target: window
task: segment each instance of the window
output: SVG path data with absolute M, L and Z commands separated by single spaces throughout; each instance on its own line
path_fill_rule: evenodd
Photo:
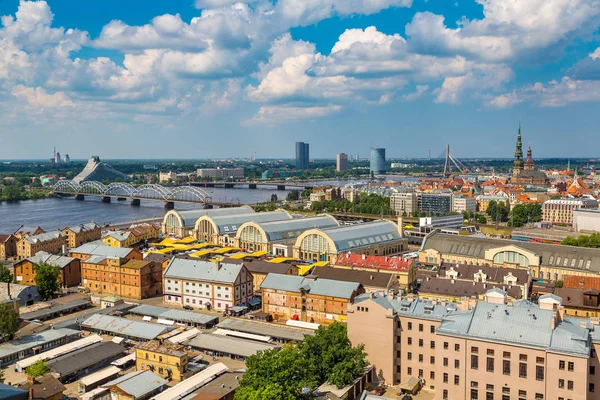
M 423 375 L 423 369 L 419 369 L 418 373 L 418 377 L 421 378 Z
M 558 382 L 558 388 L 560 389 L 564 389 L 564 379 L 559 379 Z
M 423 324 L 419 324 L 419 332 L 423 332 Z
M 477 370 L 478 368 L 478 356 L 476 355 L 471 355 L 471 369 Z
M 401 353 L 400 350 L 397 350 L 396 354 L 396 358 L 400 358 L 401 357 Z
M 448 391 L 449 390 L 445 389 L 443 391 L 443 400 L 447 400 L 448 398 Z
M 535 396 L 535 400 L 543 400 L 544 398 L 543 394 L 539 393 L 536 393 Z
M 430 379 L 433 380 L 435 379 L 435 373 L 436 372 L 432 371 L 430 373 Z
M 527 378 L 527 364 L 525 363 L 519 363 L 519 377 L 523 378 Z
M 443 373 L 443 383 L 448 383 L 448 375 L 447 373 Z
M 448 358 L 443 358 L 443 366 L 446 367 L 448 366 Z
M 487 351 L 487 355 L 490 356 L 494 356 L 494 350 L 492 349 L 488 349 Z
M 455 347 L 455 351 L 460 351 L 460 344 L 455 344 L 454 349 Z
M 408 345 L 412 345 L 412 338 L 410 337 L 408 337 L 407 342 Z
M 567 380 L 567 389 L 571 391 L 573 390 L 574 386 L 574 385 L 573 381 L 569 380 L 568 382 Z
M 430 356 L 430 364 L 435 364 L 435 358 L 434 356 Z
M 401 367 L 398 365 L 397 364 L 396 371 L 397 373 L 401 373 Z
M 423 339 L 419 339 L 419 347 L 423 347 L 424 343 Z
M 503 374 L 506 375 L 510 375 L 510 361 L 508 360 L 503 360 Z
M 568 371 L 569 371 L 573 372 L 574 370 L 574 363 L 572 362 L 568 362 Z
M 407 373 L 408 375 L 412 375 L 412 368 L 410 367 L 407 368 Z
M 471 396 L 470 394 L 471 400 L 478 400 L 478 391 L 479 390 L 471 388 L 473 389 L 470 390 Z
M 595 390 L 595 385 L 592 383 L 590 383 L 589 386 L 589 392 L 594 392 Z
M 422 363 L 423 361 L 423 354 L 419 354 L 418 357 L 418 361 Z
M 492 384 L 486 384 L 486 390 L 489 391 L 493 391 L 494 389 L 494 385 Z
M 471 381 L 471 387 L 474 388 L 478 388 L 478 382 L 474 381 Z
M 536 357 L 536 363 L 539 364 L 544 364 L 544 358 L 542 357 Z
M 520 354 L 519 356 L 519 360 L 522 361 L 527 361 L 527 355 L 525 354 Z
M 595 375 L 595 366 L 590 366 L 589 369 L 589 374 L 591 375 Z
M 559 363 L 559 368 L 560 370 L 564 370 L 565 368 L 565 362 L 564 360 L 560 360 Z
M 430 327 L 430 333 L 433 333 L 431 334 L 435 333 L 435 327 L 436 326 L 432 325 Z
M 490 357 L 487 357 L 486 367 L 486 371 L 489 372 L 494 372 L 494 358 Z
M 455 375 L 454 378 L 454 385 L 459 385 L 460 381 L 459 383 L 460 377 L 457 375 Z
M 542 366 L 536 366 L 536 380 L 539 381 L 543 381 L 544 379 L 544 367 Z
M 430 341 L 430 347 L 431 349 L 435 349 L 435 341 Z
M 448 350 L 449 346 L 449 343 L 448 342 L 444 342 L 443 345 L 444 350 Z
M 408 360 L 412 360 L 412 352 L 408 352 L 407 354 L 407 358 Z
M 502 396 L 502 400 L 510 400 L 510 396 L 508 395 L 504 395 L 504 393 Z
M 520 398 L 526 398 L 527 394 L 528 393 L 524 390 L 519 390 L 518 394 Z
M 511 393 L 510 392 L 510 387 L 502 387 L 502 393 L 507 394 Z
M 460 368 L 460 361 L 457 359 L 456 358 L 454 362 L 454 366 L 456 369 Z
M 412 322 L 408 322 L 407 325 L 408 330 L 412 330 Z
M 494 399 L 494 395 L 493 392 L 486 392 L 486 400 L 492 400 Z
M 477 354 L 478 352 L 478 347 L 471 347 L 471 352 Z

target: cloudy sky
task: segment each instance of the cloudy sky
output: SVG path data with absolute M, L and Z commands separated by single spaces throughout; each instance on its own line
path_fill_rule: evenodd
M 449 142 L 456 157 L 510 157 L 513 152 L 517 125 L 521 120 L 525 144 L 532 144 L 534 156 L 599 157 L 600 141 L 600 0 L 250 0 L 238 2 L 227 0 L 105 0 L 98 2 L 67 0 L 30 1 L 0 0 L 0 159 L 51 157 L 53 146 L 77 159 L 95 154 L 105 158 L 164 158 L 251 157 L 292 157 L 297 139 L 311 143 L 311 157 L 333 158 L 338 151 L 367 156 L 370 146 L 386 147 L 389 158 L 438 156 Z

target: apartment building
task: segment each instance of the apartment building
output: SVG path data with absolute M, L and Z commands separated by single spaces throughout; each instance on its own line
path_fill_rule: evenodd
M 174 344 L 167 341 L 161 342 L 154 340 L 140 344 L 135 350 L 136 356 L 136 371 L 149 370 L 157 374 L 166 379 L 176 381 L 182 381 L 184 378 L 184 374 L 187 370 L 188 366 L 188 357 L 183 346 Z
M 236 305 L 246 304 L 253 296 L 253 277 L 244 264 L 236 264 L 205 261 L 190 259 L 173 258 L 165 270 L 163 277 L 163 285 L 164 291 L 163 298 L 164 302 L 209 309 L 224 310 Z
M 21 259 L 34 256 L 37 253 L 43 251 L 52 254 L 57 254 L 62 252 L 67 244 L 66 237 L 59 231 L 53 231 L 24 237 L 17 242 L 17 257 Z
M 547 295 L 540 297 L 538 305 L 525 300 L 516 301 L 511 305 L 506 303 L 506 299 L 491 296 L 484 301 L 465 300 L 458 304 L 407 298 L 396 298 L 381 294 L 373 293 L 357 297 L 348 311 L 348 335 L 353 345 L 364 344 L 370 362 L 384 378 L 387 384 L 403 386 L 418 379 L 422 387 L 435 392 L 435 399 L 460 400 L 467 399 L 568 400 L 596 399 L 600 381 L 600 365 L 596 354 L 600 343 L 600 331 L 597 320 L 582 319 L 566 317 L 557 296 Z
M 59 268 L 60 272 L 58 276 L 58 280 L 61 286 L 68 287 L 77 286 L 81 284 L 81 269 L 80 260 L 76 258 L 63 256 L 54 255 L 44 252 L 38 252 L 33 256 L 22 260 L 14 264 L 14 275 L 15 279 L 19 284 L 28 285 L 35 285 L 36 269 L 39 265 L 45 264 Z
M 346 321 L 347 306 L 358 295 L 364 292 L 362 285 L 356 282 L 346 282 L 319 278 L 315 276 L 292 276 L 270 273 L 261 284 L 262 296 L 262 311 L 271 315 L 276 320 L 296 319 L 301 321 L 322 324 L 329 324 L 335 321 Z
M 558 224 L 573 225 L 573 215 L 575 209 L 598 209 L 598 201 L 592 198 L 581 198 L 577 199 L 566 199 L 548 200 L 542 204 L 542 222 L 545 222 L 553 224 Z
M 142 224 L 117 232 L 110 232 L 103 238 L 103 242 L 108 245 L 114 247 L 132 247 L 145 241 L 159 237 L 160 228 L 152 224 Z
M 476 199 L 478 211 L 482 212 L 486 212 L 491 202 L 504 203 L 508 207 L 510 207 L 510 203 L 509 198 L 504 196 L 498 195 L 479 195 Z
M 253 289 L 256 294 L 260 291 L 260 286 L 268 274 L 273 273 L 296 276 L 299 275 L 299 269 L 298 265 L 289 263 L 276 263 L 260 260 L 245 261 L 231 258 L 226 258 L 222 261 L 225 263 L 240 264 L 244 264 L 253 277 Z
M 237 179 L 244 178 L 244 168 L 202 168 L 197 170 L 197 177 L 200 178 L 226 179 L 231 177 Z
M 12 234 L 0 234 L 0 260 L 6 259 L 17 255 L 17 248 L 18 238 Z
M 390 196 L 390 206 L 395 212 L 397 216 L 406 216 L 411 217 L 417 215 L 419 211 L 419 206 L 418 197 L 416 193 L 412 192 L 406 193 L 395 193 Z
M 101 228 L 97 224 L 92 222 L 92 223 L 85 224 L 69 227 L 67 227 L 62 230 L 62 234 L 67 238 L 67 244 L 70 248 L 74 248 L 82 245 L 89 242 L 101 239 Z
M 143 299 L 162 294 L 162 265 L 154 262 L 142 260 L 131 260 L 124 258 L 97 255 L 89 257 L 81 262 L 82 285 L 87 288 L 93 293 L 112 294 L 121 297 L 136 299 Z
M 452 198 L 452 211 L 457 213 L 468 212 L 476 212 L 477 208 L 477 202 L 475 198 L 459 195 L 454 195 Z

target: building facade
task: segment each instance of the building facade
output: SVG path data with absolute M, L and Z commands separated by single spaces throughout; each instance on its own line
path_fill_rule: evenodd
M 598 327 L 589 321 L 568 318 L 553 298 L 541 297 L 539 305 L 522 300 L 509 305 L 494 297 L 478 302 L 464 301 L 458 304 L 406 298 L 395 298 L 376 293 L 359 296 L 348 311 L 348 335 L 353 345 L 364 344 L 370 362 L 385 379 L 386 384 L 397 385 L 412 378 L 420 378 L 423 387 L 435 392 L 435 399 L 459 400 L 470 399 L 516 399 L 520 400 L 549 399 L 595 399 L 600 380 L 597 374 L 598 362 L 596 355 L 598 343 Z
M 573 225 L 573 218 L 575 209 L 585 209 L 598 210 L 598 201 L 592 198 L 581 198 L 579 199 L 566 199 L 548 200 L 542 204 L 542 222 L 545 222 L 553 224 L 558 224 Z
M 293 256 L 298 259 L 310 261 L 328 261 L 334 265 L 340 254 L 350 251 L 356 253 L 370 255 L 394 255 L 407 250 L 408 246 L 407 240 L 403 236 L 402 226 L 386 220 L 381 220 L 374 222 L 323 229 L 310 229 L 301 234 L 297 239 L 293 248 Z
M 164 290 L 163 301 L 167 303 L 174 303 L 187 306 L 219 310 L 226 310 L 234 305 L 246 304 L 253 296 L 253 277 L 244 264 L 215 263 L 206 261 L 173 258 L 164 272 L 163 279 L 163 286 Z
M 417 193 L 412 192 L 406 193 L 395 193 L 390 196 L 390 206 L 395 212 L 397 216 L 405 216 L 412 217 L 418 214 L 419 209 L 419 205 Z
M 39 252 L 46 252 L 52 254 L 58 254 L 62 252 L 67 244 L 67 238 L 59 231 L 53 231 L 22 238 L 17 244 L 17 257 L 21 259 L 31 257 Z
M 526 161 L 523 160 L 522 140 L 521 133 L 521 128 L 519 124 L 513 168 L 513 174 L 510 180 L 511 183 L 521 185 L 544 186 L 549 186 L 549 180 L 545 173 L 535 170 L 534 159 L 533 161 L 531 147 L 528 148 Z
M 462 213 L 465 212 L 476 212 L 477 208 L 477 203 L 474 197 L 470 197 L 458 195 L 453 195 L 452 200 L 452 212 Z
M 117 296 L 141 300 L 147 298 L 162 294 L 162 268 L 161 264 L 152 262 L 137 260 L 129 260 L 122 258 L 113 258 L 98 256 L 94 256 L 82 261 L 81 265 L 82 275 L 82 285 L 87 288 L 93 293 L 112 294 Z
M 204 178 L 221 179 L 225 179 L 230 178 L 239 179 L 244 178 L 244 168 L 202 168 L 197 170 L 197 177 L 201 179 Z
M 420 195 L 420 211 L 425 213 L 432 214 L 447 214 L 451 212 L 452 208 L 452 194 L 424 193 Z
M 69 248 L 74 248 L 82 245 L 89 242 L 101 239 L 101 228 L 97 224 L 92 222 L 92 223 L 75 226 L 71 227 L 67 227 L 62 230 L 62 234 L 66 237 Z
M 573 226 L 576 231 L 591 232 L 600 232 L 600 209 L 573 209 Z
M 230 215 L 253 213 L 254 211 L 251 207 L 247 206 L 213 209 L 183 210 L 171 210 L 166 213 L 161 224 L 161 229 L 163 236 L 172 235 L 181 238 L 189 236 L 192 236 L 195 225 L 198 219 L 203 216 Z
M 33 256 L 22 260 L 14 264 L 14 275 L 15 279 L 19 284 L 30 285 L 36 285 L 35 279 L 36 277 L 36 269 L 39 265 L 44 264 L 60 268 L 60 272 L 58 276 L 58 280 L 61 287 L 71 287 L 81 285 L 81 269 L 80 260 L 76 258 L 63 256 L 52 255 L 45 252 L 39 252 Z
M 349 169 L 348 164 L 348 155 L 345 153 L 338 153 L 336 157 L 336 171 L 341 172 L 341 171 L 345 171 Z
M 103 238 L 103 242 L 112 247 L 131 247 L 149 240 L 154 239 L 159 237 L 160 229 L 155 224 L 142 224 L 117 232 L 110 232 Z
M 17 254 L 17 247 L 18 239 L 15 235 L 11 234 L 0 234 L 0 260 L 15 257 Z
M 365 291 L 360 284 L 355 282 L 349 282 L 337 281 L 315 277 L 306 277 L 275 274 L 268 274 L 261 285 L 262 297 L 262 311 L 271 315 L 276 320 L 284 320 L 291 319 L 326 325 L 336 321 L 345 322 L 349 303 L 357 296 Z
M 176 381 L 182 381 L 184 378 L 184 374 L 187 370 L 188 366 L 188 357 L 183 346 L 179 345 L 171 344 L 167 340 L 162 343 L 158 341 L 147 341 L 135 348 L 136 358 L 136 371 L 149 370 L 166 379 Z
M 381 273 L 390 274 L 395 277 L 398 287 L 405 290 L 413 286 L 417 279 L 417 267 L 414 259 L 397 256 L 375 256 L 348 252 L 338 257 L 334 265 L 335 268 Z M 363 283 L 366 289 L 368 287 Z
M 386 155 L 385 148 L 371 148 L 370 159 L 370 172 L 375 175 L 384 174 L 386 171 Z

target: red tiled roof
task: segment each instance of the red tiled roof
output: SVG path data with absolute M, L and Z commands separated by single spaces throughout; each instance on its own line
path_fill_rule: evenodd
M 571 275 L 565 275 L 564 278 L 563 288 L 580 289 L 589 289 L 600 290 L 600 277 L 586 277 Z
M 337 260 L 335 264 L 341 266 L 378 269 L 395 270 L 405 272 L 409 270 L 412 265 L 414 265 L 414 259 L 407 259 L 397 256 L 393 257 L 387 256 L 372 256 L 347 253 L 342 255 Z

